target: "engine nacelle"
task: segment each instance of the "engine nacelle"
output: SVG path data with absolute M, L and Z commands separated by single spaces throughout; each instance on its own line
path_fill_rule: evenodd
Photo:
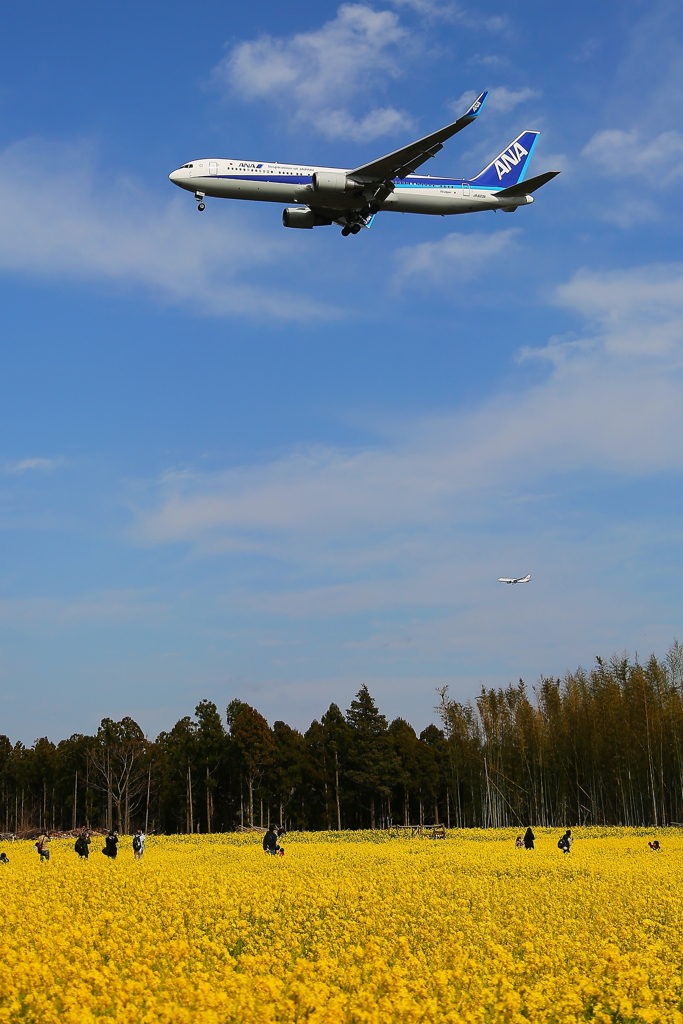
M 315 216 L 314 211 L 308 208 L 284 208 L 282 216 L 282 222 L 285 227 L 308 229 L 312 229 L 315 225 Z
M 337 194 L 359 192 L 363 190 L 363 185 L 349 179 L 344 173 L 323 171 L 324 172 L 314 172 L 312 176 L 312 186 L 315 191 L 324 194 L 333 195 Z
M 307 207 L 284 208 L 282 216 L 282 222 L 285 227 L 294 228 L 311 229 L 316 226 L 328 226 L 332 224 L 332 219 L 321 214 Z

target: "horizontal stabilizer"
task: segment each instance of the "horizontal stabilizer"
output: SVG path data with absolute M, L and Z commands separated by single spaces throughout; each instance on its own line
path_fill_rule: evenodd
M 509 197 L 523 196 L 534 192 L 560 173 L 560 171 L 549 171 L 524 181 L 519 182 L 495 193 L 496 197 L 500 197 L 504 198 Z

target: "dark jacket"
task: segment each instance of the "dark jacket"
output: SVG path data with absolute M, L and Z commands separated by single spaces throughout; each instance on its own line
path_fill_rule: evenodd
M 265 835 L 263 841 L 263 847 L 264 851 L 275 851 L 277 848 L 277 836 L 274 830 L 269 830 Z
M 524 845 L 525 849 L 534 849 L 534 844 L 535 836 L 530 826 L 526 831 L 524 838 Z
M 112 858 L 116 858 L 117 852 L 118 837 L 115 835 L 108 835 L 105 839 L 105 848 L 103 851 L 106 855 Z

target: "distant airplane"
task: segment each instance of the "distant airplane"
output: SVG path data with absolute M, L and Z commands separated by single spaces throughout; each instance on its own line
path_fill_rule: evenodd
M 282 220 L 284 227 L 309 229 L 334 223 L 342 227 L 341 235 L 347 236 L 369 227 L 379 211 L 440 215 L 449 215 L 500 209 L 509 213 L 535 201 L 531 194 L 561 172 L 549 171 L 523 181 L 539 132 L 523 131 L 473 179 L 435 177 L 412 173 L 442 149 L 445 142 L 475 120 L 484 105 L 488 92 L 483 92 L 464 114 L 453 123 L 405 147 L 353 169 L 214 158 L 194 159 L 171 172 L 168 179 L 178 186 L 193 193 L 200 211 L 204 210 L 206 196 L 301 205 L 283 210 Z
M 524 577 L 520 578 L 499 578 L 498 581 L 503 583 L 510 584 L 526 583 L 530 581 L 531 575 L 529 574 Z

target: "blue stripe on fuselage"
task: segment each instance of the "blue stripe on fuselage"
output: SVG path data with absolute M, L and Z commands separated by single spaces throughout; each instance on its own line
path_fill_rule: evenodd
M 500 187 L 484 186 L 474 184 L 466 179 L 419 178 L 409 177 L 404 179 L 397 178 L 393 181 L 395 188 L 461 188 L 465 185 L 469 185 L 479 191 L 499 191 Z M 202 176 L 214 179 L 241 180 L 255 182 L 309 185 L 312 180 L 311 176 L 293 175 L 251 175 L 247 174 L 237 175 L 222 175 L 206 175 Z

